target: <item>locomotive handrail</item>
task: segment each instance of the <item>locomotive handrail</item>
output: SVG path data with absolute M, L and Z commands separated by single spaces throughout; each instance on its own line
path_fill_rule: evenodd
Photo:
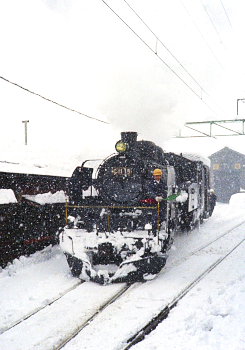
M 156 209 L 158 213 L 158 227 L 160 227 L 160 203 L 158 202 L 156 206 L 105 206 L 99 205 L 101 206 L 95 205 L 96 206 L 89 205 L 85 206 L 81 205 L 69 205 L 67 199 L 66 204 L 66 225 L 68 222 L 68 208 L 81 208 L 86 209 L 91 208 L 104 209 L 102 208 L 115 209 Z M 163 198 L 163 200 L 170 201 L 177 199 L 175 198 L 181 194 L 179 193 L 176 194 L 172 194 L 166 198 Z
M 157 210 L 158 214 L 158 227 L 160 227 L 160 205 L 158 201 L 158 204 L 155 206 L 110 206 L 94 205 L 96 206 L 90 205 L 69 205 L 67 200 L 65 205 L 66 211 L 65 210 L 66 218 L 66 224 L 68 224 L 68 208 L 84 208 L 82 209 L 90 208 L 94 208 L 101 209 L 105 208 L 112 209 L 153 209 Z M 110 222 L 109 225 L 110 227 Z
M 71 205 L 67 205 L 67 207 L 74 208 L 110 208 L 114 209 L 112 208 L 119 209 L 126 209 L 124 208 L 129 209 L 157 209 L 157 205 L 153 207 L 151 206 L 152 207 L 142 206 L 101 206 L 103 205 L 99 206 L 92 206 L 94 205 L 87 206 Z

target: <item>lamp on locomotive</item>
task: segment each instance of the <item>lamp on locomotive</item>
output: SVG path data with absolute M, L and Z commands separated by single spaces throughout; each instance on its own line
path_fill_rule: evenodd
M 127 151 L 128 149 L 128 144 L 120 140 L 120 141 L 117 142 L 115 146 L 115 148 L 118 153 L 122 153 Z
M 118 141 L 115 146 L 117 152 L 119 153 L 123 153 L 129 150 L 130 149 L 134 149 L 135 146 L 137 142 L 137 132 L 133 132 L 127 131 L 129 132 L 121 132 L 121 140 Z

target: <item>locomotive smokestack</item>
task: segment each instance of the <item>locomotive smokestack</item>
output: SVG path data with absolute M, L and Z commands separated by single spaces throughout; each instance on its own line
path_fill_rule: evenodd
M 122 142 L 128 143 L 130 145 L 134 144 L 137 140 L 137 132 L 121 132 L 121 138 Z

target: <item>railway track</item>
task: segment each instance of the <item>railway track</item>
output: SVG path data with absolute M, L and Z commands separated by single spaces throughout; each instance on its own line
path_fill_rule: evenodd
M 71 291 L 78 287 L 84 281 L 78 281 L 77 283 L 63 292 L 59 294 L 59 296 L 54 297 L 52 300 L 45 304 L 32 310 L 32 311 L 24 315 L 20 318 L 11 323 L 7 326 L 1 328 L 0 331 L 0 335 L 7 331 L 16 326 L 22 322 L 33 316 L 39 312 L 52 304 L 60 299 Z
M 230 233 L 244 224 L 245 224 L 245 220 L 242 221 L 231 228 L 227 230 L 223 233 L 221 234 L 217 237 L 208 242 L 189 253 L 183 257 L 179 258 L 173 260 L 170 266 L 166 268 L 166 270 L 171 268 L 176 265 L 178 265 L 189 257 L 194 255 L 203 250 L 207 248 L 224 237 L 230 234 Z
M 32 349 L 36 346 L 45 349 L 58 349 L 62 347 L 73 338 L 97 316 L 101 312 L 110 304 L 126 292 L 132 286 L 123 284 L 110 286 L 104 288 L 97 284 L 89 282 L 85 283 L 80 282 L 61 296 L 55 300 L 27 315 L 25 319 L 21 320 L 10 326 L 0 336 L 0 349 L 12 350 L 21 349 Z M 40 334 L 40 340 L 34 339 L 34 344 L 32 339 L 27 337 L 24 339 L 19 338 L 19 334 Z M 52 322 L 49 329 L 43 332 L 39 332 L 48 322 Z M 57 338 L 50 339 L 52 332 L 57 332 Z M 17 339 L 14 349 L 12 343 L 13 339 Z M 100 293 L 102 288 L 106 293 Z M 67 326 L 70 322 L 72 327 Z M 61 331 L 66 328 L 66 332 Z M 40 344 L 44 343 L 43 348 Z M 47 338 L 42 340 L 42 337 Z
M 231 247 L 227 247 L 226 252 L 221 254 L 215 254 L 212 260 L 207 262 L 206 259 L 200 259 L 200 253 L 212 245 L 213 242 L 219 250 L 220 241 L 242 225 L 240 224 L 227 231 L 211 242 L 196 250 L 192 254 L 196 259 L 192 260 L 191 264 L 185 264 L 183 274 L 186 274 L 187 270 L 194 266 L 193 261 L 200 262 L 198 269 L 193 268 L 189 273 L 188 277 L 189 283 L 181 284 L 175 287 L 175 293 L 172 293 L 173 288 L 173 284 L 171 280 L 171 271 L 170 267 L 168 273 L 170 280 L 164 281 L 165 271 L 158 278 L 162 278 L 161 284 L 157 279 L 145 284 L 141 284 L 139 288 L 130 291 L 127 295 L 128 303 L 123 296 L 112 304 L 108 306 L 107 310 L 98 315 L 79 335 L 76 340 L 74 338 L 69 347 L 69 343 L 64 348 L 64 350 L 75 349 L 79 349 L 78 344 L 83 344 L 84 348 L 93 350 L 99 348 L 99 344 L 107 344 L 107 349 L 115 349 L 126 350 L 130 348 L 135 344 L 144 339 L 145 335 L 150 333 L 155 327 L 167 317 L 169 313 L 188 292 L 193 288 L 213 270 L 218 266 L 233 252 L 245 242 L 243 233 L 238 235 L 235 243 Z M 143 298 L 141 304 L 139 301 L 141 294 L 145 294 L 147 289 L 152 299 L 152 284 L 159 284 L 153 295 L 161 296 L 154 301 L 144 308 L 144 303 L 146 306 L 149 301 Z M 144 317 L 140 316 L 135 318 L 132 323 L 126 316 L 133 314 L 132 310 L 135 309 L 135 314 L 139 312 L 139 307 L 141 310 L 140 315 L 144 314 L 146 309 L 148 315 Z M 111 332 L 112 329 L 120 329 L 120 331 L 112 337 Z M 172 268 L 181 271 L 181 264 L 177 267 Z M 165 283 L 167 290 L 163 290 Z M 103 323 L 102 332 L 100 330 Z M 142 325 L 139 327 L 140 321 Z M 108 333 L 104 330 L 108 329 Z M 96 333 L 96 337 L 92 336 Z M 120 310 L 120 315 L 117 311 Z M 228 243 L 229 239 L 225 241 Z
M 235 230 L 245 223 L 244 221 L 191 253 L 187 256 L 173 262 L 173 264 L 160 274 L 157 279 L 150 282 L 142 284 L 138 287 L 138 283 L 132 286 L 124 285 L 111 286 L 113 290 L 106 293 L 107 297 L 97 298 L 93 305 L 88 305 L 87 310 L 81 308 L 80 313 L 84 316 L 77 319 L 73 326 L 67 332 L 60 334 L 59 329 L 58 315 L 54 322 L 58 323 L 57 327 L 53 325 L 50 330 L 52 332 L 56 329 L 57 334 L 57 339 L 52 338 L 52 341 L 40 340 L 38 344 L 43 343 L 43 347 L 38 347 L 38 349 L 69 349 L 69 344 L 76 339 L 76 336 L 88 339 L 83 333 L 88 333 L 89 329 L 93 331 L 103 318 L 107 320 L 107 312 L 109 312 L 109 319 L 113 319 L 117 313 L 113 312 L 118 305 L 123 309 L 125 305 L 125 299 L 134 302 L 141 294 L 142 288 L 149 289 L 159 278 L 163 278 L 162 283 L 165 283 L 164 278 L 165 274 L 171 274 L 172 269 L 180 268 L 181 264 L 186 260 L 196 256 L 209 247 L 227 238 Z M 177 295 L 171 295 L 165 298 L 161 297 L 158 304 L 161 304 L 161 310 L 153 310 L 148 316 L 148 320 L 144 320 L 144 325 L 143 323 L 130 328 L 135 330 L 133 335 L 131 331 L 124 335 L 120 342 L 125 346 L 121 349 L 128 349 L 141 340 L 165 318 L 166 318 L 170 310 L 202 279 L 217 266 L 238 246 L 245 240 L 238 237 L 236 245 L 231 249 L 221 256 L 215 258 L 211 264 L 205 264 L 206 268 L 200 273 L 186 286 L 180 289 Z M 82 288 L 80 280 L 76 285 L 68 289 L 64 293 L 47 304 L 34 310 L 6 328 L 0 338 L 1 350 L 13 349 L 9 345 L 19 332 L 23 332 L 30 327 L 35 333 L 35 329 L 40 326 L 40 323 L 45 322 L 50 319 L 49 315 L 56 312 L 63 315 L 64 319 L 67 315 L 64 307 L 64 312 L 57 312 L 63 300 L 73 293 L 72 299 L 78 298 L 87 300 L 86 288 Z M 90 285 L 95 289 L 94 294 L 99 294 L 103 291 L 107 290 L 109 286 L 103 287 L 90 283 L 83 283 L 83 285 Z M 35 344 L 31 343 L 30 346 L 21 344 L 14 350 L 33 349 Z M 165 299 L 169 301 L 164 304 Z M 59 328 L 62 329 L 61 323 Z
M 77 335 L 78 335 L 80 331 L 91 323 L 96 317 L 98 315 L 107 307 L 125 293 L 131 286 L 132 285 L 128 285 L 123 288 L 116 294 L 103 304 L 93 315 L 82 324 L 73 332 L 63 340 L 62 341 L 55 349 L 58 350 L 62 349 L 68 343 Z
M 179 301 L 184 298 L 185 295 L 195 287 L 197 283 L 198 283 L 203 279 L 213 270 L 220 264 L 231 254 L 241 245 L 244 243 L 245 239 L 242 240 L 226 254 L 221 258 L 219 259 L 208 268 L 189 285 L 176 297 L 167 305 L 151 320 L 140 330 L 137 332 L 127 340 L 127 346 L 122 348 L 121 350 L 128 350 L 134 345 L 143 340 L 144 340 L 145 336 L 151 333 L 161 322 L 167 318 L 171 310 L 178 305 Z

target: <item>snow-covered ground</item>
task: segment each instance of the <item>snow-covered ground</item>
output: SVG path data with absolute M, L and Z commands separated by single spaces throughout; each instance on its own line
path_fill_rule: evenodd
M 161 324 L 142 342 L 136 345 L 134 349 L 196 349 L 209 350 L 224 349 L 241 350 L 245 349 L 245 266 L 244 243 L 191 290 L 187 295 L 170 313 L 167 319 Z M 229 204 L 217 204 L 213 216 L 199 228 L 188 234 L 177 235 L 174 246 L 170 252 L 166 267 L 156 279 L 139 286 L 121 300 L 121 304 L 112 305 L 113 315 L 106 314 L 99 319 L 90 330 L 87 326 L 85 331 L 65 347 L 70 350 L 81 349 L 98 349 L 98 343 L 100 349 L 115 349 L 119 335 L 123 333 L 117 325 L 122 319 L 121 330 L 133 322 L 140 324 L 148 312 L 152 311 L 166 294 L 172 295 L 173 291 L 169 286 L 188 283 L 188 279 L 193 278 L 191 271 L 192 265 L 210 264 L 238 239 L 244 237 L 245 225 L 238 226 L 226 239 L 216 243 L 216 247 L 206 248 L 202 256 L 197 254 L 190 260 L 190 253 L 195 251 L 234 226 L 238 225 L 244 221 L 245 199 L 245 194 L 238 194 L 233 196 Z M 1 331 L 34 310 L 47 304 L 70 288 L 77 284 L 78 280 L 71 276 L 65 258 L 58 247 L 48 247 L 42 252 L 36 253 L 30 257 L 22 257 L 2 270 L 0 274 L 0 327 Z M 31 318 L 26 321 L 26 325 L 20 325 L 0 335 L 0 349 L 13 350 L 54 349 L 57 341 L 56 337 L 61 337 L 68 330 L 78 326 L 77 322 L 84 317 L 83 310 L 85 306 L 92 312 L 104 301 L 106 297 L 120 289 L 123 285 L 101 286 L 92 283 L 85 283 L 63 298 L 64 319 L 62 324 L 62 313 L 58 307 L 49 307 L 43 323 L 37 318 L 35 325 Z M 100 330 L 95 337 L 91 335 L 91 330 L 96 330 L 97 323 Z M 54 323 L 61 326 L 58 335 L 55 329 Z M 122 315 L 121 309 L 123 304 L 127 314 Z M 70 311 L 71 315 L 66 321 L 65 315 Z M 136 304 L 134 308 L 129 305 L 132 300 Z M 185 273 L 179 274 L 182 270 L 189 266 Z M 28 323 L 28 335 L 25 331 Z
M 134 350 L 176 349 L 181 350 L 197 349 L 200 350 L 219 350 L 223 349 L 236 350 L 245 350 L 245 344 L 245 262 L 244 253 L 245 243 L 232 254 L 193 289 L 170 313 L 167 319 L 155 329 L 156 330 L 146 337 L 145 341 L 136 345 Z

